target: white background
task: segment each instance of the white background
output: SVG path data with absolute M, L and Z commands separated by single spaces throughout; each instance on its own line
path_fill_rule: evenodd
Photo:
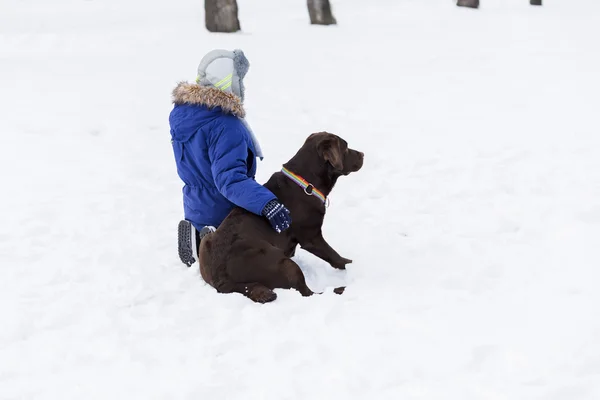
M 204 30 L 202 0 L 0 0 L 0 399 L 308 399 L 597 400 L 600 396 L 600 96 L 600 3 L 595 0 L 548 0 L 542 8 L 529 6 L 527 0 L 483 0 L 479 11 L 457 8 L 451 0 L 334 0 L 338 27 L 310 27 L 304 0 L 239 0 L 242 34 L 210 34 Z M 302 250 L 297 257 L 313 289 L 327 293 L 303 299 L 296 291 L 278 290 L 278 301 L 262 307 L 237 294 L 220 295 L 202 281 L 196 268 L 187 269 L 177 260 L 176 225 L 182 216 L 181 183 L 176 174 L 169 133 L 170 92 L 179 80 L 194 80 L 201 55 L 214 48 L 242 48 L 250 60 L 246 105 L 249 119 L 266 153 L 256 180 L 263 182 L 292 156 L 311 132 L 326 130 L 338 134 L 366 155 L 364 169 L 338 181 L 324 225 L 325 238 L 353 264 L 342 274 Z M 343 297 L 330 292 L 341 283 L 349 285 Z

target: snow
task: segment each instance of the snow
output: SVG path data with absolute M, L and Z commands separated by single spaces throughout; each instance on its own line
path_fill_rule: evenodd
M 543 7 L 531 7 L 526 0 L 484 0 L 479 11 L 457 8 L 451 0 L 334 0 L 337 27 L 310 27 L 303 0 L 239 0 L 242 34 L 210 34 L 204 30 L 201 0 L 54 0 L 0 0 L 0 313 L 0 399 L 316 399 L 597 400 L 600 396 L 600 142 L 598 117 L 600 85 L 600 5 L 596 0 L 546 1 Z M 182 214 L 181 183 L 176 176 L 169 138 L 170 91 L 179 80 L 192 80 L 202 53 L 218 48 L 243 48 L 253 65 L 247 77 L 247 111 L 266 155 L 256 178 L 262 183 L 293 155 L 308 134 L 324 129 L 338 134 L 366 155 L 364 169 L 341 180 L 333 191 L 324 227 L 325 237 L 343 256 L 355 260 L 343 274 L 301 250 L 297 256 L 312 289 L 326 292 L 306 299 L 294 291 L 278 290 L 278 301 L 260 306 L 237 294 L 220 295 L 202 281 L 196 268 L 185 269 L 176 256 L 176 226 Z M 341 297 L 331 292 L 340 283 L 349 286 Z

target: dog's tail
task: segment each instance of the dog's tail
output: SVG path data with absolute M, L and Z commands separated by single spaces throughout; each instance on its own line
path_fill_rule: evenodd
M 212 241 L 211 239 L 212 233 L 209 233 L 201 239 L 198 253 L 199 263 L 200 272 L 202 277 L 205 282 L 214 287 L 214 278 L 212 272 L 214 270 L 212 267 L 213 262 L 212 251 Z

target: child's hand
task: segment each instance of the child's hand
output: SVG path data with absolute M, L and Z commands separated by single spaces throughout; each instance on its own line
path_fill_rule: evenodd
M 289 210 L 282 204 L 278 200 L 274 199 L 267 203 L 267 204 L 262 211 L 262 215 L 266 217 L 274 229 L 279 233 L 285 231 L 291 224 L 291 218 Z

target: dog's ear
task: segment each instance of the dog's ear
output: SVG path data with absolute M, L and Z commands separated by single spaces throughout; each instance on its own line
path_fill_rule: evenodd
M 325 160 L 329 162 L 336 170 L 341 171 L 343 170 L 343 157 L 341 149 L 341 145 L 339 139 L 334 136 L 329 136 L 320 141 L 318 145 L 319 152 Z

